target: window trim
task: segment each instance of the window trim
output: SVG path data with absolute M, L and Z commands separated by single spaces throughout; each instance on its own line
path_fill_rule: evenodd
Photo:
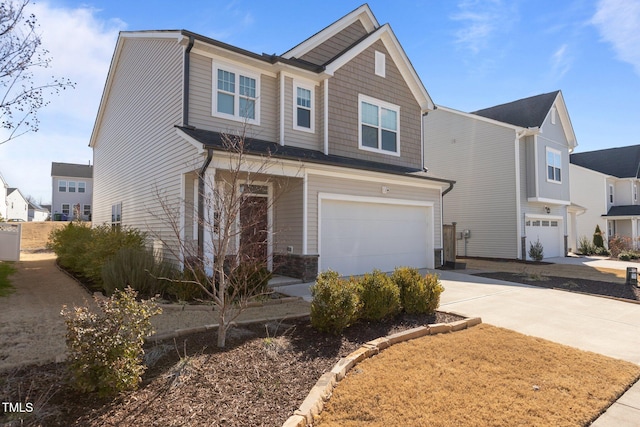
M 368 151 L 393 156 L 400 157 L 401 153 L 400 140 L 400 106 L 383 101 L 363 94 L 358 94 L 358 148 L 364 151 Z M 396 152 L 381 149 L 382 139 L 380 133 L 382 129 L 381 122 L 378 126 L 378 148 L 369 147 L 362 144 L 362 106 L 363 102 L 369 103 L 378 107 L 393 111 L 396 113 Z
M 546 181 L 551 183 L 558 184 L 562 184 L 562 153 L 558 150 L 546 146 L 545 156 L 545 160 L 546 166 L 545 171 Z M 550 153 L 554 155 L 554 161 L 555 159 L 555 155 L 557 155 L 560 163 L 558 166 L 549 164 L 549 155 Z M 550 166 L 554 168 L 554 179 L 549 179 L 549 168 Z M 555 172 L 556 168 L 559 171 L 560 179 L 558 180 L 555 179 Z
M 385 78 L 386 76 L 386 56 L 383 52 L 377 51 L 375 51 L 375 75 Z
M 315 85 L 306 83 L 294 79 L 292 89 L 292 122 L 294 130 L 311 133 L 315 133 Z M 310 127 L 308 128 L 299 125 L 297 121 L 297 116 L 298 108 L 304 108 L 297 105 L 297 92 L 298 88 L 304 89 L 310 91 L 310 99 L 311 105 L 309 109 L 310 111 Z
M 235 121 L 256 125 L 260 125 L 260 74 L 228 63 L 212 61 L 212 116 Z M 217 108 L 218 92 L 217 82 L 218 78 L 218 70 L 221 70 L 234 73 L 236 75 L 234 93 L 234 114 L 219 112 Z M 255 102 L 254 118 L 250 119 L 240 115 L 240 81 L 240 76 L 248 77 L 255 80 L 256 84 L 256 91 Z

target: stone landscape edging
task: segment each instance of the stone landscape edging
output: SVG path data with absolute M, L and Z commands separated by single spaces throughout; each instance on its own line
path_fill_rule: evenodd
M 282 427 L 305 427 L 313 423 L 322 410 L 326 401 L 331 397 L 334 388 L 345 376 L 348 371 L 362 361 L 395 344 L 429 335 L 434 335 L 462 330 L 482 323 L 481 317 L 468 318 L 460 313 L 440 311 L 444 313 L 464 317 L 465 319 L 448 323 L 429 324 L 393 334 L 367 342 L 347 356 L 340 359 L 330 371 L 324 373 L 315 384 L 303 402 L 293 415 L 286 420 Z

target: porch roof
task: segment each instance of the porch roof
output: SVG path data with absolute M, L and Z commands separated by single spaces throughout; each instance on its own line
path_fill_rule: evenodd
M 626 205 L 622 206 L 612 206 L 609 210 L 607 214 L 602 216 L 609 217 L 623 217 L 636 216 L 640 216 L 640 205 Z
M 406 167 L 348 157 L 333 155 L 326 155 L 320 151 L 291 146 L 283 145 L 273 142 L 246 137 L 245 148 L 246 153 L 254 155 L 268 155 L 280 159 L 291 160 L 377 172 L 386 173 L 445 183 L 453 185 L 456 181 L 427 175 L 420 169 Z M 175 126 L 193 139 L 203 144 L 204 147 L 220 151 L 229 151 L 223 139 L 223 133 L 194 128 Z

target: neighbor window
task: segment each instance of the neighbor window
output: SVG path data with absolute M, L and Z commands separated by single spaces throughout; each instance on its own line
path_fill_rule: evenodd
M 294 93 L 293 117 L 294 129 L 310 132 L 314 132 L 314 87 L 310 85 L 307 85 L 294 81 L 293 89 Z
M 122 220 L 121 216 L 122 212 L 122 202 L 115 204 L 112 205 L 112 219 L 111 221 L 112 229 L 119 229 L 121 226 Z
M 614 202 L 614 186 L 610 184 L 609 187 L 609 204 L 613 204 Z
M 70 213 L 70 204 L 62 204 L 61 209 L 62 214 L 68 216 Z
M 59 192 L 66 192 L 67 186 L 67 182 L 63 180 L 59 180 L 59 186 L 58 184 L 59 189 Z
M 91 205 L 86 204 L 84 205 L 83 206 L 83 215 L 88 217 L 89 216 L 91 215 Z
M 214 66 L 214 79 L 213 114 L 221 117 L 250 122 L 254 124 L 259 124 L 259 76 L 248 73 L 225 66 L 221 67 Z
M 547 179 L 548 181 L 560 183 L 561 181 L 561 154 L 559 151 L 549 148 L 548 147 L 546 151 L 547 157 Z
M 399 115 L 400 107 L 362 95 L 360 95 L 359 100 L 360 133 L 359 138 L 359 148 L 364 150 L 380 152 L 387 154 L 399 155 Z
M 72 193 L 76 192 L 76 182 L 72 181 L 69 181 L 68 184 L 68 190 L 71 194 Z
M 77 185 L 78 193 L 85 193 L 86 187 L 86 183 L 84 182 L 78 182 L 78 187 Z

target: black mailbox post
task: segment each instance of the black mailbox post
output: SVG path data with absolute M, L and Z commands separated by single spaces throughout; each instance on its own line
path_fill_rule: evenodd
M 636 286 L 638 285 L 637 272 L 637 268 L 635 267 L 627 267 L 626 272 L 626 284 L 628 285 L 632 285 Z

